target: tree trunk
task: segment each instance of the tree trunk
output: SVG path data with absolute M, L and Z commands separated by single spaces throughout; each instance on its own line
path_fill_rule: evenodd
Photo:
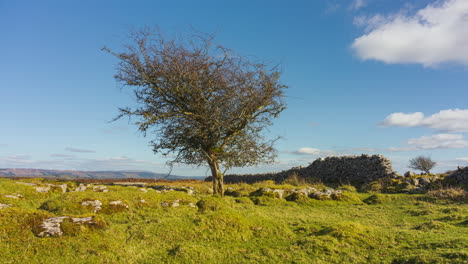
M 222 197 L 224 196 L 224 182 L 223 175 L 219 169 L 219 165 L 217 161 L 214 159 L 210 160 L 212 161 L 208 161 L 211 170 L 213 181 L 213 193 L 214 195 L 218 195 Z

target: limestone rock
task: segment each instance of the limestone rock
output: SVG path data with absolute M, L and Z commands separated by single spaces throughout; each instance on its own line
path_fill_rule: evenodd
M 109 202 L 109 205 L 112 206 L 119 206 L 124 207 L 128 209 L 129 207 L 128 205 L 119 200 L 115 201 L 113 201 Z
M 62 193 L 66 193 L 68 188 L 67 184 L 63 184 L 59 185 L 55 185 L 55 187 L 57 187 L 61 189 L 62 191 Z
M 95 213 L 102 209 L 102 202 L 98 200 L 91 200 L 89 201 L 84 201 L 80 204 L 83 206 L 89 206 L 94 208 L 93 211 Z
M 415 175 L 412 171 L 408 171 L 404 173 L 404 176 L 407 177 L 411 177 Z
M 84 184 L 80 183 L 78 187 L 76 187 L 74 191 L 77 192 L 82 192 L 86 191 L 87 188 Z
M 73 218 L 72 218 L 68 216 L 61 216 L 59 217 L 54 217 L 45 219 L 40 226 L 41 230 L 42 231 L 37 234 L 38 237 L 55 237 L 63 235 L 63 230 L 62 232 L 61 226 L 62 222 L 66 219 L 71 219 L 73 223 L 82 224 L 94 224 L 93 217 Z
M 62 216 L 60 217 L 55 217 L 49 218 L 44 220 L 40 226 L 41 227 L 43 231 L 42 231 L 37 235 L 40 237 L 56 236 L 60 236 L 64 234 L 63 233 L 61 229 L 61 224 L 67 216 Z
M 147 193 L 148 191 L 148 190 L 144 188 L 140 188 L 139 190 L 144 193 Z
M 32 186 L 36 186 L 38 185 L 34 183 L 22 182 L 16 182 L 14 183 L 23 185 Z
M 331 199 L 336 199 L 337 197 L 338 196 L 342 194 L 342 191 L 340 190 L 336 190 L 328 188 L 321 191 L 317 191 L 310 194 L 309 197 L 320 200 Z
M 444 179 L 444 181 L 452 185 L 463 185 L 468 187 L 468 166 L 464 167 L 458 167 L 457 170 L 453 172 Z
M 14 199 L 20 199 L 20 197 L 16 195 L 4 195 L 4 197 Z
M 99 185 L 98 186 L 94 186 L 93 189 L 93 191 L 98 192 L 108 192 L 108 190 L 107 186 Z
M 44 186 L 42 187 L 35 187 L 36 191 L 40 193 L 48 193 L 51 188 L 50 186 Z
M 316 159 L 308 167 L 296 167 L 277 173 L 270 173 L 243 175 L 227 175 L 223 178 L 225 183 L 240 183 L 238 182 L 253 183 L 268 180 L 273 180 L 276 182 L 282 182 L 291 175 L 295 174 L 302 178 L 313 178 L 322 180 L 325 183 L 332 183 L 360 185 L 372 182 L 382 178 L 394 178 L 398 176 L 393 170 L 390 160 L 381 155 L 368 155 L 364 154 L 359 156 L 334 156 Z M 204 181 L 211 181 L 213 177 L 207 177 Z
M 6 204 L 0 203 L 0 209 L 5 209 L 11 206 L 10 204 Z
M 145 187 L 146 185 L 146 183 L 142 182 L 115 182 L 112 184 L 117 185 L 124 186 L 128 186 Z

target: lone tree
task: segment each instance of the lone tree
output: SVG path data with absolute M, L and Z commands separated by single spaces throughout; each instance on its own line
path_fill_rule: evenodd
M 285 108 L 283 91 L 287 87 L 279 82 L 280 75 L 276 66 L 270 67 L 267 63 L 248 57 L 238 55 L 231 50 L 212 43 L 213 37 L 205 34 L 193 34 L 175 38 L 167 38 L 158 31 L 141 30 L 130 34 L 131 44 L 125 46 L 123 51 L 115 52 L 107 48 L 102 48 L 119 59 L 115 78 L 119 83 L 132 89 L 137 103 L 134 107 L 119 108 L 119 114 L 115 120 L 125 116 L 135 117 L 138 129 L 145 137 L 148 132 L 154 134 L 154 138 L 150 143 L 154 152 L 172 157 L 169 165 L 180 163 L 196 165 L 208 165 L 211 171 L 213 182 L 213 194 L 224 196 L 222 168 L 227 170 L 233 167 L 240 167 L 272 162 L 277 155 L 273 147 L 274 139 L 266 139 L 262 132 Z
M 414 158 L 409 161 L 409 168 L 422 171 L 426 173 L 427 174 L 429 174 L 431 169 L 435 167 L 436 163 L 436 162 L 432 160 L 429 156 L 419 156 L 415 158 Z

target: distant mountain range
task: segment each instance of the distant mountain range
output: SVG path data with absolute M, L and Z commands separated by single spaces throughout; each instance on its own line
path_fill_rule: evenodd
M 119 179 L 132 178 L 155 179 L 165 179 L 169 180 L 190 179 L 195 179 L 202 180 L 206 177 L 201 176 L 185 177 L 184 176 L 170 175 L 145 171 L 136 171 L 132 170 L 126 171 L 85 171 L 63 170 L 30 169 L 16 168 L 6 168 L 4 169 L 0 168 L 0 177 L 31 177 L 54 178 L 71 178 L 94 179 Z

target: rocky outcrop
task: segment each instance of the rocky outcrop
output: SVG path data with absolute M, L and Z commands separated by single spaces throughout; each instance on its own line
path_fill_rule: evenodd
M 265 196 L 282 199 L 285 198 L 286 200 L 293 201 L 300 199 L 300 197 L 307 198 L 307 197 L 319 200 L 325 200 L 332 199 L 337 200 L 338 196 L 342 194 L 342 191 L 328 188 L 322 190 L 318 190 L 313 187 L 309 187 L 298 189 L 295 188 L 291 189 L 276 189 L 265 187 L 263 187 L 251 193 L 250 196 L 257 197 L 261 196 Z
M 52 190 L 57 190 L 63 193 L 67 192 L 68 187 L 67 184 L 56 185 L 54 184 L 48 184 L 45 186 L 39 186 L 35 187 L 36 191 L 42 193 L 47 193 Z
M 24 198 L 24 196 L 20 194 L 16 194 L 12 195 L 4 195 L 4 197 L 12 199 L 19 199 Z
M 444 179 L 444 182 L 451 185 L 458 185 L 468 187 L 468 166 L 464 167 L 459 167 L 453 172 Z
M 86 191 L 87 188 L 84 184 L 80 183 L 79 186 L 76 187 L 74 191 L 77 192 L 82 192 Z
M 10 204 L 6 204 L 0 203 L 0 209 L 5 209 L 11 206 Z
M 95 213 L 102 209 L 102 202 L 98 200 L 90 200 L 88 201 L 83 201 L 80 205 L 89 207 L 88 206 L 93 208 L 93 212 Z
M 362 155 L 360 156 L 345 156 L 321 158 L 316 160 L 301 171 L 300 176 L 320 179 L 326 183 L 330 182 L 344 184 L 362 184 L 372 182 L 378 180 L 379 178 L 392 177 L 396 176 L 392 169 L 391 162 L 381 155 Z
M 379 178 L 396 177 L 397 175 L 393 170 L 390 161 L 381 155 L 368 155 L 364 154 L 359 156 L 335 156 L 323 158 L 319 158 L 306 167 L 297 167 L 277 173 L 252 174 L 248 175 L 226 175 L 224 179 L 225 183 L 253 183 L 268 180 L 272 180 L 276 182 L 282 182 L 290 176 L 294 174 L 303 178 L 312 178 L 319 179 L 325 183 L 352 184 L 359 185 L 378 180 Z M 207 177 L 205 181 L 211 181 L 212 177 Z
M 108 203 L 110 204 L 108 205 L 116 207 L 120 207 L 128 209 L 129 207 L 128 205 L 119 200 L 115 201 L 112 201 Z
M 58 217 L 54 217 L 45 219 L 40 226 L 40 232 L 36 234 L 39 237 L 51 237 L 62 236 L 63 232 L 61 228 L 61 225 L 65 219 L 71 219 L 72 223 L 81 224 L 95 224 L 93 217 L 74 218 L 67 216 L 62 216 Z

